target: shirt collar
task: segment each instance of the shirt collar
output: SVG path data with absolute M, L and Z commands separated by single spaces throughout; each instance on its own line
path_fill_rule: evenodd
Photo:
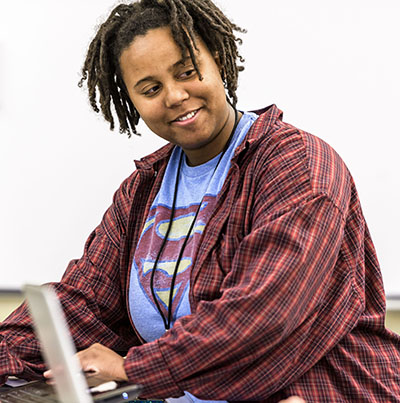
M 251 127 L 244 140 L 240 145 L 235 152 L 234 157 L 240 154 L 243 150 L 247 149 L 260 139 L 265 133 L 267 133 L 277 120 L 282 120 L 283 112 L 273 104 L 264 108 L 252 111 L 259 116 Z M 135 160 L 136 169 L 156 169 L 155 165 L 159 163 L 162 164 L 163 160 L 167 161 L 172 152 L 174 145 L 169 143 L 151 154 L 138 160 Z
M 236 157 L 244 151 L 248 149 L 257 143 L 263 138 L 266 133 L 268 133 L 275 124 L 277 120 L 282 120 L 283 112 L 275 105 L 273 104 L 261 109 L 251 111 L 259 116 L 255 121 L 251 127 L 244 140 L 235 152 L 234 157 Z
M 164 159 L 167 161 L 172 152 L 174 145 L 170 143 L 169 143 L 164 146 L 151 154 L 138 160 L 134 161 L 137 168 L 138 169 L 150 169 L 155 168 L 156 163 L 161 163 Z

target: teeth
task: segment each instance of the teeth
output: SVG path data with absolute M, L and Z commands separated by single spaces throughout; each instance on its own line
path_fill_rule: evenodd
M 194 112 L 191 112 L 184 116 L 176 119 L 178 121 L 183 121 L 187 120 L 191 118 L 195 115 L 197 111 L 192 111 Z

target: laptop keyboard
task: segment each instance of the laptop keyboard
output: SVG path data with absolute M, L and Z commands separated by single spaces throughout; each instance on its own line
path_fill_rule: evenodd
M 57 403 L 58 401 L 55 392 L 52 387 L 42 382 L 38 382 L 31 385 L 27 385 L 16 388 L 10 389 L 10 391 L 0 393 L 0 403 L 4 403 L 35 402 L 52 402 Z

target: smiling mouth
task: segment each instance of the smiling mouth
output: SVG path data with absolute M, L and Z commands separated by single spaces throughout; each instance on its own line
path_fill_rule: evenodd
M 192 111 L 183 116 L 177 118 L 172 122 L 183 122 L 188 120 L 192 118 L 198 113 L 199 109 Z

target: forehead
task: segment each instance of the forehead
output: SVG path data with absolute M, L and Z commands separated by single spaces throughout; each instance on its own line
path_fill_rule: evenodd
M 182 52 L 180 48 L 173 38 L 171 31 L 169 27 L 150 29 L 146 34 L 137 36 L 125 50 L 121 53 L 120 60 L 120 65 L 123 75 L 128 69 L 132 73 L 134 72 L 139 74 L 141 71 L 156 70 L 167 67 L 171 67 L 182 59 Z M 208 49 L 200 37 L 197 37 L 196 44 L 198 51 L 195 50 L 196 57 L 203 56 L 209 53 Z
M 149 30 L 146 34 L 136 36 L 129 46 L 126 50 L 131 50 L 130 53 L 134 54 L 138 58 L 142 58 L 153 55 L 154 53 L 158 53 L 162 54 L 166 51 L 175 53 L 177 50 L 179 53 L 179 47 L 175 42 L 169 27 L 162 27 Z

